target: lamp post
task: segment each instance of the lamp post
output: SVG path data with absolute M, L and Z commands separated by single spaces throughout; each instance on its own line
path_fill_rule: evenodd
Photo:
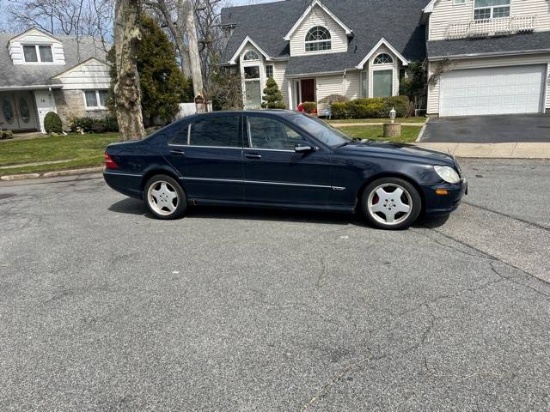
M 393 106 L 389 113 L 390 123 L 384 123 L 383 126 L 383 133 L 384 137 L 399 137 L 401 134 L 401 124 L 399 123 L 394 123 L 395 121 L 396 115 L 396 111 L 394 107 Z

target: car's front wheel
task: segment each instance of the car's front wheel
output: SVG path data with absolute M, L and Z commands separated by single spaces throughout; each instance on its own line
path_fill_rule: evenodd
M 156 175 L 149 179 L 145 186 L 145 202 L 150 212 L 156 217 L 160 219 L 175 219 L 183 216 L 187 208 L 187 198 L 184 191 L 176 180 L 169 176 L 165 175 Z
M 406 229 L 417 219 L 421 211 L 421 198 L 414 186 L 405 180 L 397 178 L 381 178 L 370 183 L 365 189 L 362 196 L 362 209 L 365 216 L 370 223 L 378 228 L 394 230 Z

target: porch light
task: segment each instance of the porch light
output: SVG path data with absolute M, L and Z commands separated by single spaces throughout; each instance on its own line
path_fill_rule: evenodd
M 389 113 L 389 118 L 391 119 L 391 123 L 394 123 L 394 121 L 396 117 L 396 112 L 394 107 L 393 106 Z

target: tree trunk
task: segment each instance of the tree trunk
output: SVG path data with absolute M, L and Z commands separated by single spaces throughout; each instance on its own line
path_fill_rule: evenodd
M 165 0 L 158 0 L 157 6 L 164 18 L 166 24 L 174 39 L 176 48 L 180 57 L 180 63 L 182 71 L 187 78 L 191 77 L 191 74 L 189 60 L 189 52 L 185 43 L 184 21 L 183 17 L 179 11 L 182 8 L 178 5 L 177 21 L 174 23 L 169 9 Z
M 128 140 L 134 138 L 141 138 L 145 136 L 145 132 L 143 124 L 139 78 L 137 67 L 137 47 L 141 37 L 139 26 L 140 5 L 138 0 L 116 0 L 115 7 L 115 42 L 117 81 L 114 87 L 116 110 L 120 133 L 123 140 Z
M 191 77 L 193 82 L 194 96 L 200 95 L 204 97 L 203 83 L 197 35 L 194 10 L 194 2 L 191 0 L 179 0 L 178 6 L 179 4 L 178 16 L 181 16 L 185 29 L 187 35 L 190 65 Z

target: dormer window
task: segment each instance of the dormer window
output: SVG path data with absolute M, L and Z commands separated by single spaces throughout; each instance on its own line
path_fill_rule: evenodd
M 305 51 L 316 51 L 331 50 L 331 36 L 329 31 L 325 28 L 321 26 L 316 26 L 309 30 L 306 36 L 305 41 Z
M 256 61 L 260 60 L 259 54 L 252 50 L 248 50 L 250 51 L 247 51 L 243 58 L 244 61 Z
M 30 63 L 53 63 L 53 56 L 52 49 L 51 45 L 24 45 L 23 48 L 25 62 Z
M 480 20 L 498 18 L 505 17 L 509 17 L 510 13 L 510 0 L 474 0 L 474 20 Z
M 374 60 L 374 65 L 392 64 L 393 63 L 393 59 L 389 54 L 385 53 L 380 53 Z

